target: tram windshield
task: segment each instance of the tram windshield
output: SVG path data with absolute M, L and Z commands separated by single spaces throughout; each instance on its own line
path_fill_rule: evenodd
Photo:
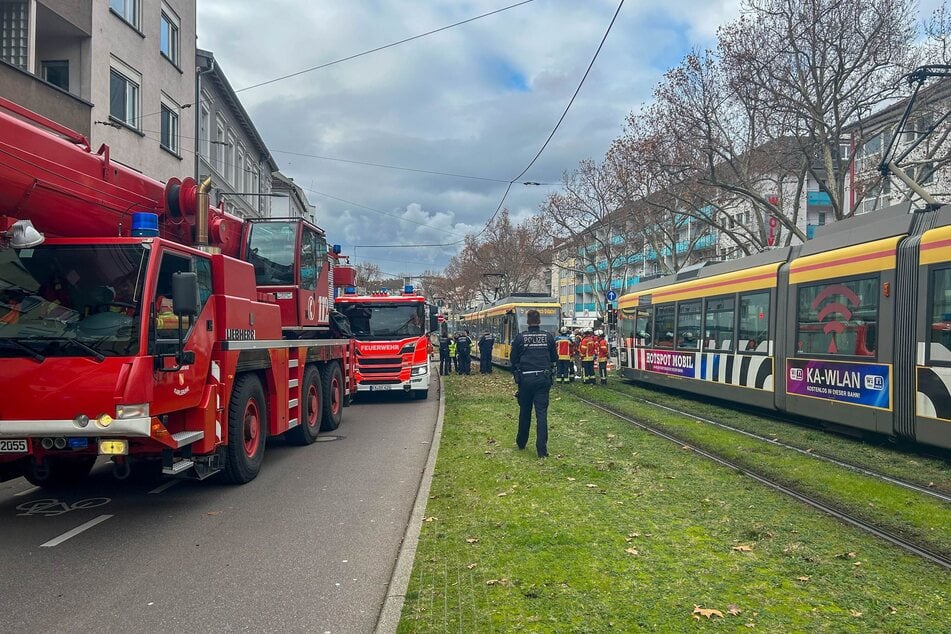
M 560 324 L 560 309 L 555 307 L 536 307 L 533 309 L 538 311 L 540 315 L 540 329 L 555 334 Z M 519 332 L 528 328 L 526 313 L 534 307 L 516 307 L 517 327 Z

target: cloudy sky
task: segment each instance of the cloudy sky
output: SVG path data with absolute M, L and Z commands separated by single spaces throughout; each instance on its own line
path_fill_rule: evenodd
M 373 248 L 368 245 L 412 245 L 456 243 L 468 232 L 478 231 L 497 208 L 509 179 L 516 178 L 543 144 L 571 97 L 617 8 L 618 0 L 538 0 L 430 36 L 258 88 L 242 88 L 362 52 L 514 4 L 514 0 L 198 0 L 198 46 L 212 51 L 245 105 L 283 173 L 295 179 L 318 209 L 318 224 L 357 261 L 371 261 L 393 274 L 441 270 L 459 246 Z M 737 16 L 740 0 L 627 0 L 578 98 L 548 148 L 522 180 L 555 184 L 583 158 L 601 158 L 612 140 L 620 134 L 626 114 L 648 100 L 660 76 L 692 48 L 712 45 L 717 27 Z M 514 185 L 505 203 L 517 221 L 534 213 L 552 186 Z M 382 164 L 455 176 L 373 167 L 345 161 Z

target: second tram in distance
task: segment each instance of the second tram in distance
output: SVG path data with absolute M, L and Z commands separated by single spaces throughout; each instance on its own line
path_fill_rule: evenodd
M 482 308 L 459 315 L 458 328 L 468 330 L 475 343 L 483 332 L 491 332 L 495 340 L 492 353 L 492 363 L 507 367 L 510 365 L 509 358 L 512 342 L 516 334 L 528 328 L 526 317 L 528 310 L 535 309 L 540 313 L 542 330 L 556 334 L 561 322 L 561 309 L 557 299 L 543 294 L 524 293 L 512 295 L 494 302 Z M 473 345 L 474 354 L 478 352 L 477 346 Z
M 787 247 L 638 284 L 619 300 L 619 369 L 623 377 L 780 411 L 950 449 L 951 445 L 951 205 L 932 211 L 912 212 L 908 203 L 824 226 L 815 238 L 799 246 Z

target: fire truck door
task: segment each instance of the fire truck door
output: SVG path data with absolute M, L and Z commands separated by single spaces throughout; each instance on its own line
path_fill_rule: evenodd
M 154 290 L 150 302 L 146 307 L 149 314 L 149 339 L 150 355 L 168 355 L 164 362 L 164 367 L 171 367 L 175 365 L 173 358 L 178 346 L 178 336 L 179 318 L 172 311 L 172 277 L 175 272 L 195 271 L 198 277 L 200 305 L 198 317 L 191 319 L 187 317 L 181 318 L 184 335 L 184 350 L 195 352 L 195 362 L 183 366 L 175 371 L 156 371 L 154 393 L 155 413 L 162 413 L 194 407 L 200 401 L 207 378 L 215 332 L 206 325 L 211 323 L 213 329 L 213 303 L 208 301 L 212 291 L 211 262 L 208 258 L 179 253 L 166 249 L 161 254 Z
M 301 235 L 300 288 L 298 307 L 299 323 L 304 326 L 325 325 L 329 322 L 329 301 L 326 293 L 322 293 L 320 289 L 327 289 L 329 285 L 319 283 L 327 273 L 324 264 L 327 259 L 327 249 L 325 239 L 309 228 L 304 227 Z

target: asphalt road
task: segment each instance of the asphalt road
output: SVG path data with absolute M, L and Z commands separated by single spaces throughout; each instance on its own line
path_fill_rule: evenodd
M 438 404 L 436 388 L 427 401 L 406 400 L 402 395 L 374 395 L 346 409 L 341 427 L 309 447 L 293 447 L 276 438 L 269 444 L 260 476 L 245 486 L 230 486 L 214 478 L 200 482 L 140 479 L 118 482 L 106 464 L 97 466 L 87 481 L 71 490 L 52 493 L 37 489 L 21 478 L 0 484 L 0 632 L 138 631 L 222 631 L 346 633 L 373 632 L 425 466 L 436 423 Z M 70 530 L 89 527 L 71 537 Z

